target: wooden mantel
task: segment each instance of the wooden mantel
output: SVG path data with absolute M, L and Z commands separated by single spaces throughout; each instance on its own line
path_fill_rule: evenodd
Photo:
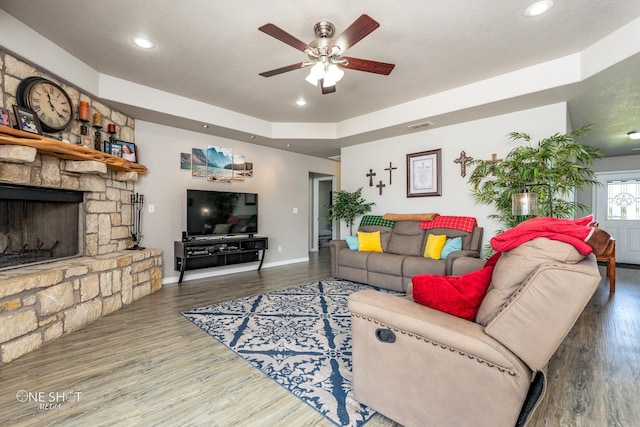
M 146 166 L 109 154 L 89 148 L 48 138 L 44 136 L 23 131 L 4 126 L 0 126 L 0 144 L 11 145 L 18 145 L 36 148 L 39 153 L 67 160 L 90 160 L 100 162 L 106 164 L 107 168 L 116 171 L 131 172 L 135 172 L 139 174 L 145 174 L 147 170 Z

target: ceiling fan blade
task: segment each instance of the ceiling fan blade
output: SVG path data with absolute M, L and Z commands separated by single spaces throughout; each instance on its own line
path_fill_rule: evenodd
M 269 77 L 287 72 L 299 69 L 304 67 L 302 62 L 297 62 L 299 63 L 289 65 L 287 66 L 268 71 L 260 73 L 258 74 L 264 77 Z
M 319 86 L 321 87 L 322 94 L 328 94 L 336 92 L 336 87 L 335 85 L 327 87 L 326 88 L 323 84 L 323 80 L 325 79 L 321 79 L 319 82 Z
M 308 48 L 308 45 L 275 25 L 270 23 L 268 23 L 258 28 L 259 30 L 303 52 Z
M 381 62 L 363 59 L 348 57 L 341 57 L 341 59 L 346 59 L 349 63 L 344 65 L 339 65 L 340 67 L 353 70 L 362 71 L 379 74 L 385 75 L 389 75 L 394 68 L 395 64 Z
M 343 53 L 349 48 L 357 43 L 380 26 L 380 24 L 367 15 L 363 14 L 338 36 L 335 39 L 334 45 L 338 45 Z

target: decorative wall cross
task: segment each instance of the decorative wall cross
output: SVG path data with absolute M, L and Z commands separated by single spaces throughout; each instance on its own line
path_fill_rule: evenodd
M 382 191 L 383 187 L 387 187 L 386 186 L 382 181 L 379 181 L 378 185 L 375 186 L 379 189 L 379 194 L 382 195 Z
M 465 177 L 466 175 L 466 167 L 467 163 L 468 163 L 474 159 L 471 157 L 467 157 L 465 151 L 461 151 L 460 156 L 460 157 L 454 160 L 454 163 L 459 163 L 461 168 L 461 177 Z
M 369 186 L 372 187 L 373 185 L 373 177 L 377 175 L 376 174 L 371 168 L 368 174 L 365 175 L 368 177 L 369 177 Z
M 392 182 L 392 174 L 393 170 L 395 170 L 398 168 L 392 166 L 392 162 L 390 162 L 389 165 L 389 167 L 384 169 L 384 170 L 389 171 L 389 183 L 391 186 Z
M 492 163 L 492 176 L 494 176 L 496 175 L 495 168 L 497 165 L 499 163 L 503 161 L 503 159 L 498 159 L 496 153 L 493 153 L 492 156 L 491 160 L 488 160 L 488 162 Z

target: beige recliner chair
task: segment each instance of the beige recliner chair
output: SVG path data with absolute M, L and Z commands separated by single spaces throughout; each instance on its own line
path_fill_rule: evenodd
M 539 237 L 503 254 L 494 268 L 491 284 L 473 322 L 413 302 L 410 292 L 405 298 L 371 290 L 359 291 L 349 298 L 349 309 L 352 315 L 354 396 L 359 401 L 405 426 L 504 426 L 525 425 L 533 410 L 544 394 L 546 384 L 545 375 L 548 362 L 587 304 L 601 279 L 595 257 L 580 255 L 572 245 Z M 483 260 L 464 259 L 453 274 L 460 274 L 483 266 Z

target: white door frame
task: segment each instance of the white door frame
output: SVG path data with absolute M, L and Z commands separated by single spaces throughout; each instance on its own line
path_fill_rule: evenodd
M 312 178 L 312 186 L 313 200 L 311 224 L 311 239 L 309 247 L 311 252 L 317 252 L 319 249 L 319 240 L 320 218 L 319 186 L 320 181 L 331 181 L 332 191 L 335 191 L 335 180 L 333 176 L 324 176 L 320 177 L 316 177 Z M 335 224 L 332 228 L 332 239 L 334 239 L 336 235 L 336 229 Z

